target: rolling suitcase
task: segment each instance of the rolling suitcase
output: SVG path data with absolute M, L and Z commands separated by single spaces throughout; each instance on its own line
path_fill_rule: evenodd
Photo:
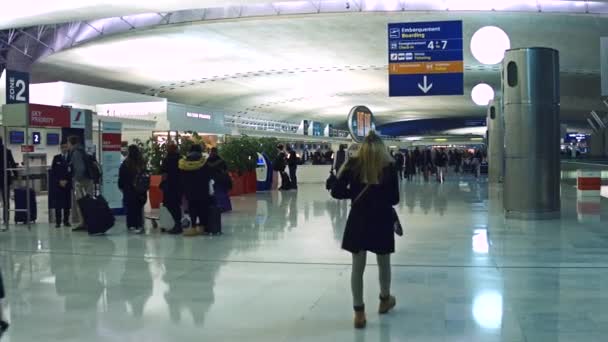
M 27 211 L 25 211 L 27 208 L 27 195 L 26 188 L 17 188 L 14 190 L 15 206 L 16 210 L 25 210 L 23 211 L 17 211 L 15 214 L 15 223 L 20 223 L 27 224 Z M 36 195 L 34 189 L 29 188 L 30 196 L 30 214 L 29 218 L 31 224 L 37 220 L 37 208 Z
M 89 235 L 101 235 L 105 233 L 114 226 L 115 220 L 114 216 L 107 202 L 103 196 L 97 196 L 95 197 L 88 195 L 78 200 L 78 204 L 82 214 L 84 222 L 88 229 Z
M 211 205 L 208 210 L 208 220 L 206 230 L 207 233 L 213 235 L 221 235 L 222 233 L 221 213 L 221 209 L 215 205 Z

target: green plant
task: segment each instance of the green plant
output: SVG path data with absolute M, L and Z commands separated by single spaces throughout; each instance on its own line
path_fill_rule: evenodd
M 201 145 L 205 143 L 204 142 L 197 132 L 188 131 L 183 133 L 178 136 L 178 140 L 177 142 L 180 155 L 184 157 L 190 152 L 191 146 L 197 144 Z
M 241 174 L 246 172 L 255 170 L 257 163 L 257 154 L 260 149 L 260 147 L 258 139 L 246 136 L 239 137 L 228 137 L 224 143 L 219 146 L 219 155 L 226 161 L 229 171 Z
M 269 137 L 258 138 L 261 153 L 266 154 L 270 161 L 274 161 L 276 158 L 278 154 L 277 145 L 279 144 L 279 140 L 277 138 Z

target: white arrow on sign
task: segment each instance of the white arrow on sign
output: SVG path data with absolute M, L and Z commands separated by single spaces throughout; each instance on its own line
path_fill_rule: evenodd
M 428 80 L 426 75 L 425 75 L 423 80 L 423 84 L 422 86 L 419 82 L 418 85 L 419 89 L 424 93 L 426 94 L 427 93 L 432 89 L 433 85 L 432 83 L 430 84 L 428 84 Z

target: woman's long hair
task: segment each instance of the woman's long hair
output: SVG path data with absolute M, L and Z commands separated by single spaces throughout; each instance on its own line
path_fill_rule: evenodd
M 125 161 L 127 166 L 131 172 L 136 173 L 143 171 L 145 167 L 145 163 L 141 152 L 139 148 L 135 145 L 130 145 L 128 148 L 128 155 Z
M 393 160 L 381 138 L 372 130 L 361 145 L 359 149 L 357 157 L 355 158 L 354 173 L 362 183 L 369 184 L 380 184 L 382 177 L 384 168 L 390 164 Z

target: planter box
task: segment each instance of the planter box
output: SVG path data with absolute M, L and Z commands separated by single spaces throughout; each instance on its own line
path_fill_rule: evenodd
M 163 194 L 160 188 L 160 184 L 162 180 L 162 175 L 152 175 L 150 179 L 150 184 L 149 197 L 150 205 L 152 209 L 159 209 L 162 203 L 163 198 Z

